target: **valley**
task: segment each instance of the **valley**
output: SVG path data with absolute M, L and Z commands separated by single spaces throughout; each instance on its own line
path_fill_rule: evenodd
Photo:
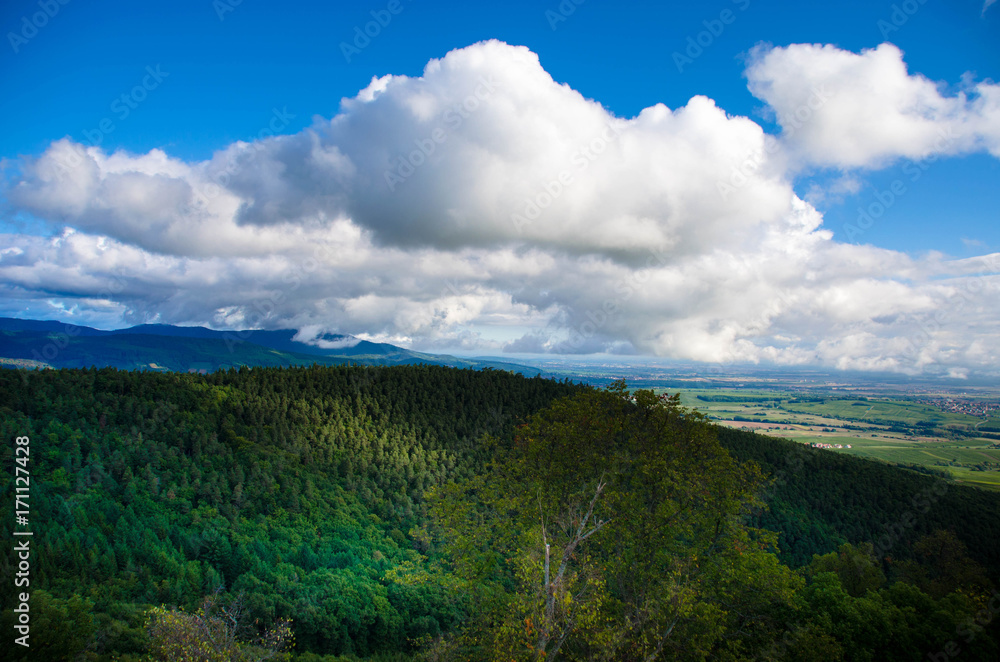
M 698 411 L 720 425 L 824 448 L 832 452 L 873 459 L 993 490 L 1000 490 L 1000 383 L 936 378 L 913 378 L 892 374 L 878 375 L 827 370 L 629 360 L 626 356 L 618 361 L 539 359 L 530 362 L 548 373 L 600 386 L 625 377 L 632 386 L 652 389 L 660 393 L 680 393 L 682 404 Z

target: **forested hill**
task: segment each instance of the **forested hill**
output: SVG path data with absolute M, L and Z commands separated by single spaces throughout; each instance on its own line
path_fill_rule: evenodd
M 245 368 L 201 375 L 92 369 L 37 371 L 0 370 L 0 424 L 4 437 L 4 472 L 15 473 L 14 438 L 30 437 L 33 649 L 30 659 L 70 659 L 79 652 L 90 659 L 144 660 L 157 633 L 147 626 L 152 605 L 182 606 L 191 613 L 221 586 L 227 596 L 241 595 L 250 622 L 271 623 L 290 617 L 299 658 L 316 661 L 315 655 L 413 655 L 431 642 L 442 642 L 468 618 L 470 606 L 452 569 L 457 562 L 440 543 L 428 514 L 427 490 L 452 481 L 470 485 L 512 447 L 522 425 L 559 398 L 594 393 L 590 388 L 495 370 L 473 371 L 425 365 L 388 367 Z M 854 554 L 841 544 L 875 542 L 872 572 L 908 579 L 916 589 L 886 588 L 878 612 L 903 631 L 912 650 L 945 643 L 976 603 L 954 591 L 972 590 L 935 565 L 925 566 L 918 540 L 928 533 L 954 532 L 952 567 L 968 568 L 964 554 L 995 573 L 998 566 L 999 496 L 897 469 L 740 432 L 717 429 L 719 439 L 738 461 L 753 460 L 778 480 L 763 492 L 771 510 L 751 509 L 748 522 L 778 531 L 784 562 L 812 567 L 811 582 L 840 581 L 815 572 L 839 569 L 834 561 L 814 561 L 811 554 Z M 805 615 L 793 638 L 766 659 L 797 659 L 798 649 L 823 644 L 843 655 L 868 643 Z M 832 588 L 810 592 L 811 583 L 796 598 L 801 614 L 827 613 Z M 874 618 L 863 595 L 844 593 L 839 607 L 864 620 Z M 14 485 L 5 480 L 2 496 L 4 527 L 14 530 Z M 898 613 L 921 622 L 922 614 L 939 613 L 934 626 L 900 624 Z M 4 591 L 2 628 L 9 632 L 12 591 Z M 14 576 L 14 556 L 0 556 L 0 573 Z M 996 651 L 979 638 L 985 658 Z M 760 628 L 755 637 L 781 636 Z M 712 624 L 717 636 L 731 626 Z
M 109 367 L 132 370 L 213 372 L 222 369 L 247 367 L 278 367 L 357 364 L 368 365 L 392 365 L 427 364 L 476 369 L 490 368 L 515 371 L 530 376 L 541 373 L 540 369 L 493 359 L 475 359 L 422 353 L 385 343 L 375 343 L 344 335 L 326 334 L 303 343 L 297 330 L 242 330 L 220 331 L 199 327 L 187 327 L 159 324 L 146 324 L 118 330 L 102 330 L 54 321 L 28 320 L 0 317 L 0 365 L 42 368 L 68 368 Z
M 769 507 L 753 519 L 757 525 L 781 533 L 781 559 L 794 567 L 807 564 L 814 554 L 828 551 L 845 542 L 871 542 L 882 559 L 908 560 L 914 557 L 913 542 L 937 530 L 952 530 L 968 548 L 971 555 L 991 571 L 995 580 L 1000 580 L 1000 494 L 946 481 L 942 478 L 879 462 L 809 447 L 803 444 L 721 426 L 717 430 L 720 441 L 736 459 L 756 461 L 776 480 L 767 492 Z
M 234 592 L 245 591 L 255 617 L 294 616 L 299 649 L 332 653 L 406 650 L 408 642 L 451 626 L 457 615 L 443 587 L 403 585 L 386 577 L 394 567 L 417 562 L 420 545 L 408 532 L 424 519 L 422 491 L 446 478 L 470 475 L 483 463 L 484 451 L 475 441 L 487 433 L 510 440 L 515 425 L 556 398 L 574 392 L 575 386 L 493 370 L 479 372 L 432 366 L 390 368 L 231 369 L 206 375 L 100 370 L 24 371 L 0 370 L 0 416 L 4 439 L 4 472 L 14 474 L 13 438 L 31 437 L 31 519 L 37 552 L 32 587 L 45 588 L 61 610 L 72 595 L 93 602 L 92 628 L 106 651 L 141 653 L 143 610 L 148 604 L 193 605 L 221 584 Z M 13 481 L 3 482 L 3 526 L 14 530 Z M 38 632 L 39 639 L 70 636 L 67 626 Z M 12 556 L 0 556 L 0 574 L 13 577 Z

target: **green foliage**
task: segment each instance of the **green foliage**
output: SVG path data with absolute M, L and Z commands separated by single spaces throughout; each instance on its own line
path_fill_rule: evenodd
M 406 651 L 452 627 L 460 615 L 455 598 L 441 581 L 413 581 L 398 574 L 401 567 L 432 571 L 426 556 L 435 552 L 409 535 L 425 521 L 424 490 L 450 477 L 474 475 L 490 452 L 478 442 L 486 434 L 512 440 L 514 425 L 534 411 L 577 387 L 490 370 L 478 373 L 430 366 L 373 369 L 358 367 L 234 370 L 206 375 L 123 372 L 112 369 L 23 372 L 0 370 L 0 427 L 5 437 L 31 436 L 31 519 L 33 524 L 32 609 L 41 614 L 49 591 L 61 611 L 75 595 L 90 602 L 91 625 L 78 627 L 84 648 L 99 656 L 143 654 L 149 641 L 140 615 L 152 605 L 170 605 L 194 613 L 204 595 L 222 584 L 233 592 L 245 592 L 247 616 L 265 622 L 293 618 L 298 649 L 323 654 L 365 656 Z M 13 528 L 13 483 L 2 487 L 3 525 Z M 0 555 L 0 574 L 13 576 L 12 555 Z M 4 470 L 12 474 L 13 450 L 4 445 Z M 13 599 L 9 590 L 0 596 L 6 615 Z
M 954 639 L 963 626 L 976 612 L 975 601 L 957 591 L 937 600 L 908 584 L 900 582 L 876 591 L 870 591 L 862 596 L 852 596 L 844 588 L 836 572 L 818 572 L 799 594 L 800 609 L 790 631 L 811 633 L 811 639 L 821 638 L 832 649 L 841 650 L 843 660 L 857 660 L 863 662 L 902 662 L 921 659 L 937 652 Z M 963 659 L 978 660 L 994 660 L 998 650 L 995 639 L 979 637 L 963 643 Z M 775 659 L 802 659 L 806 651 L 793 636 L 782 638 L 782 644 L 775 648 Z
M 769 508 L 757 512 L 751 520 L 754 526 L 780 532 L 780 559 L 795 568 L 809 564 L 814 554 L 826 554 L 846 542 L 856 545 L 869 542 L 886 569 L 888 561 L 915 560 L 914 542 L 939 529 L 953 530 L 956 536 L 967 548 L 969 557 L 986 568 L 995 581 L 1000 578 L 1000 494 L 948 483 L 940 478 L 906 471 L 881 463 L 807 447 L 795 442 L 767 437 L 721 426 L 718 431 L 719 441 L 736 459 L 757 461 L 764 472 L 776 479 L 765 495 Z
M 5 659 L 14 660 L 59 660 L 90 659 L 92 639 L 95 632 L 95 624 L 91 612 L 94 604 L 75 593 L 66 599 L 54 597 L 47 591 L 39 589 L 31 592 L 29 607 L 30 621 L 29 648 L 11 644 L 9 640 L 4 643 Z M 15 615 L 10 609 L 5 608 L 0 619 L 0 625 L 5 633 L 14 633 Z
M 912 546 L 920 562 L 914 560 L 899 562 L 896 566 L 899 575 L 902 579 L 919 587 L 922 591 L 935 598 L 941 598 L 957 590 L 969 596 L 980 596 L 980 601 L 989 594 L 992 584 L 984 568 L 968 557 L 966 546 L 958 539 L 952 531 L 938 530 L 922 538 Z
M 648 390 L 629 394 L 621 383 L 604 392 L 588 391 L 552 404 L 521 429 L 513 447 L 498 449 L 497 460 L 485 474 L 435 490 L 432 499 L 435 522 L 474 603 L 473 617 L 457 644 L 473 659 L 547 659 L 560 655 L 568 659 L 701 659 L 710 654 L 731 660 L 761 648 L 777 633 L 780 609 L 787 608 L 799 581 L 768 552 L 772 537 L 742 525 L 744 510 L 753 502 L 762 478 L 754 464 L 737 465 L 715 439 L 714 430 L 700 416 L 679 406 L 677 398 L 658 397 Z
M 815 555 L 808 569 L 809 575 L 814 576 L 824 572 L 830 572 L 836 574 L 844 590 L 852 597 L 862 597 L 870 591 L 875 591 L 885 584 L 886 579 L 878 559 L 874 556 L 872 543 L 865 543 L 856 548 L 849 543 L 844 543 L 838 551 L 823 555 Z
M 180 609 L 157 607 L 150 610 L 145 628 L 149 639 L 150 662 L 261 662 L 272 659 L 289 659 L 280 652 L 295 645 L 290 621 L 282 618 L 274 625 L 260 632 L 246 623 L 242 595 L 227 603 L 220 600 L 217 593 L 206 597 L 196 613 L 188 613 Z
M 874 463 L 709 425 L 674 399 L 617 386 L 605 392 L 494 370 L 475 372 L 428 366 L 315 368 L 245 369 L 198 375 L 90 369 L 28 372 L 0 369 L 0 428 L 5 438 L 31 436 L 31 659 L 145 661 L 167 632 L 182 633 L 219 615 L 210 608 L 197 615 L 204 596 L 224 585 L 223 602 L 242 592 L 247 623 L 270 624 L 292 619 L 298 660 L 522 659 L 542 650 L 567 658 L 623 659 L 812 660 L 918 659 L 954 643 L 970 661 L 997 659 L 992 583 L 1000 564 L 1000 501 L 997 496 Z M 13 529 L 13 482 L 0 485 L 0 517 Z M 10 633 L 14 592 L 0 592 L 3 627 Z M 0 450 L 7 476 L 15 465 L 11 444 Z M 0 575 L 12 577 L 14 557 L 0 554 Z M 237 635 L 243 651 L 264 629 Z M 11 646 L 12 660 L 26 653 Z

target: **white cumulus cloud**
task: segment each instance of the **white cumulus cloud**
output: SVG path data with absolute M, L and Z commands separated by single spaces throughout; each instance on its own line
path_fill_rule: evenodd
M 642 353 L 708 361 L 757 361 L 961 375 L 995 371 L 1000 345 L 995 302 L 1000 289 L 1000 256 L 951 261 L 835 242 L 816 207 L 794 194 L 794 176 L 802 163 L 869 168 L 892 158 L 996 149 L 997 87 L 985 82 L 951 94 L 906 71 L 900 52 L 889 44 L 858 55 L 819 45 L 756 50 L 747 73 L 751 87 L 782 119 L 806 104 L 811 120 L 775 139 L 751 119 L 731 115 L 699 95 L 678 109 L 656 104 L 632 118 L 620 118 L 550 76 L 530 50 L 493 41 L 462 48 L 428 63 L 421 77 L 384 76 L 342 103 L 339 113 L 294 134 L 232 144 L 204 162 L 185 162 L 157 149 L 145 154 L 111 153 L 58 139 L 43 154 L 22 161 L 4 191 L 15 211 L 36 218 L 44 231 L 0 237 L 0 313 L 90 321 L 194 323 L 224 328 L 296 328 L 308 342 L 341 346 L 361 339 L 393 342 L 428 350 Z M 959 137 L 945 148 L 937 145 L 938 130 L 951 126 Z M 845 174 L 839 187 L 849 192 L 857 182 Z
M 901 50 L 885 42 L 876 48 L 854 53 L 828 45 L 797 44 L 781 48 L 758 47 L 752 54 L 746 74 L 751 92 L 770 106 L 783 130 L 784 141 L 792 154 L 808 164 L 849 168 L 877 167 L 900 157 L 919 159 L 934 155 L 952 155 L 984 150 L 1000 158 L 1000 84 L 965 80 L 954 92 L 920 75 L 908 73 Z

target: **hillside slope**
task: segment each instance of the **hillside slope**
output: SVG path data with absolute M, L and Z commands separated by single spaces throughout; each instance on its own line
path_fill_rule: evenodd
M 407 652 L 453 627 L 462 617 L 463 604 L 428 533 L 424 491 L 431 486 L 479 475 L 496 450 L 485 441 L 487 434 L 509 447 L 520 425 L 541 408 L 586 388 L 494 370 L 476 371 L 423 365 L 369 368 L 354 366 L 225 370 L 205 375 L 114 370 L 0 371 L 0 429 L 5 438 L 30 437 L 30 522 L 35 533 L 32 584 L 37 614 L 84 629 L 99 654 L 141 655 L 144 649 L 143 616 L 149 605 L 166 604 L 193 608 L 218 586 L 246 594 L 249 613 L 264 623 L 285 615 L 294 619 L 299 652 L 368 655 Z M 971 556 L 996 574 L 1000 552 L 1000 495 L 958 486 L 882 464 L 804 448 L 791 443 L 719 427 L 719 439 L 737 459 L 756 461 L 778 481 L 766 495 L 771 509 L 756 514 L 755 524 L 779 531 L 783 559 L 794 567 L 809 563 L 812 554 L 834 552 L 840 543 L 888 540 L 879 557 L 913 558 L 913 542 L 925 532 L 952 528 Z M 7 480 L 0 493 L 4 525 L 14 531 L 14 485 Z M 6 475 L 14 475 L 14 446 L 5 443 L 2 453 Z M 13 576 L 13 556 L 0 556 L 0 572 Z M 92 613 L 89 626 L 69 616 Z M 56 627 L 38 637 L 66 635 Z M 7 615 L 11 591 L 0 599 Z
M 7 359 L 4 363 L 18 365 L 28 361 L 54 368 L 112 367 L 127 370 L 209 371 L 245 366 L 268 367 L 306 366 L 316 363 L 322 365 L 341 365 L 349 362 L 365 365 L 406 365 L 423 363 L 473 369 L 492 368 L 511 371 L 530 376 L 542 373 L 538 368 L 495 360 L 478 360 L 417 352 L 385 343 L 374 343 L 343 335 L 324 335 L 308 343 L 296 340 L 298 332 L 294 330 L 248 330 L 218 331 L 205 328 L 150 324 L 109 331 L 51 321 L 0 318 L 0 359 Z

